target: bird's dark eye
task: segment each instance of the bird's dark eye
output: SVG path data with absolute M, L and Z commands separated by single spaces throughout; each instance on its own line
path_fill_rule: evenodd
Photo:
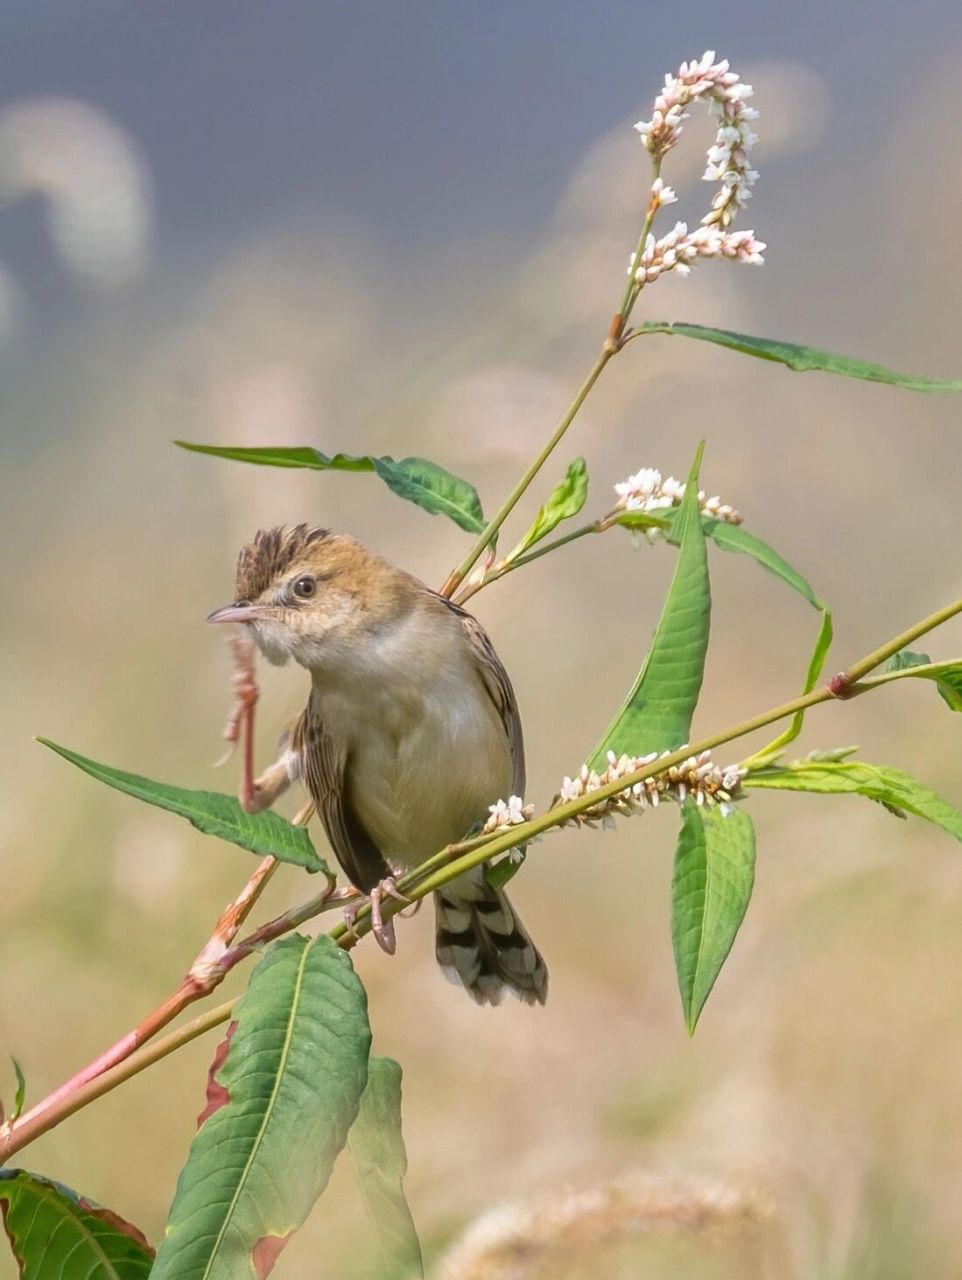
M 293 592 L 296 597 L 300 599 L 309 599 L 315 595 L 317 586 L 315 578 L 311 576 L 302 576 L 295 581 L 293 585 Z

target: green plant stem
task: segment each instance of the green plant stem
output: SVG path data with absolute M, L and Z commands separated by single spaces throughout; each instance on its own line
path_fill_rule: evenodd
M 555 430 L 485 528 L 467 556 L 448 578 L 441 590 L 441 594 L 451 598 L 485 550 L 489 546 L 501 527 L 568 429 L 608 362 L 618 350 L 618 345 L 607 339 L 591 369 Z
M 909 628 L 891 641 L 877 649 L 849 668 L 835 679 L 844 678 L 845 683 L 854 684 L 915 640 L 962 612 L 962 600 L 957 600 Z
M 495 566 L 487 572 L 482 580 L 468 586 L 458 594 L 456 603 L 463 604 L 483 588 L 498 580 L 510 572 L 586 535 L 601 532 L 602 520 L 596 520 L 543 545 L 510 561 L 505 561 Z
M 618 336 L 620 340 L 642 288 L 635 279 L 633 268 L 629 273 L 618 314 L 620 321 Z M 632 260 L 632 269 L 638 261 L 643 251 L 656 214 L 660 205 L 650 198 L 645 219 Z M 651 179 L 653 184 L 660 175 L 661 165 L 661 156 L 652 156 Z
M 864 677 L 859 681 L 860 685 L 866 688 L 873 688 L 896 681 L 911 678 L 937 679 L 939 675 L 957 672 L 962 665 L 962 658 L 925 664 L 914 667 L 909 667 L 894 671 L 887 672 L 874 676 Z
M 559 425 L 485 528 L 467 556 L 449 576 L 441 589 L 441 594 L 449 598 L 453 596 L 483 553 L 492 542 L 506 519 L 565 434 L 609 360 L 622 349 L 624 330 L 642 288 L 630 270 L 619 309 L 613 317 L 608 334 L 592 368 L 573 399 Z M 632 262 L 637 262 L 643 250 L 659 207 L 658 201 L 651 196 Z M 652 183 L 660 176 L 661 156 L 652 158 Z
M 399 881 L 399 890 L 413 900 L 442 887 L 451 879 L 497 856 L 532 840 L 596 804 L 705 751 L 710 750 L 824 702 L 854 697 L 878 687 L 875 683 L 858 684 L 858 679 L 918 637 L 932 630 L 962 611 L 962 598 L 929 616 L 836 676 L 830 684 L 763 712 L 717 734 L 706 737 L 659 758 L 646 766 L 580 798 L 555 807 L 525 823 L 509 827 L 503 835 L 493 835 L 465 853 L 456 847 L 435 856 Z M 369 908 L 363 908 L 355 922 L 355 932 L 364 933 L 369 920 Z M 397 914 L 398 905 L 384 904 L 385 915 Z M 338 942 L 346 931 L 339 925 L 331 933 Z
M 605 515 L 562 536 L 521 555 L 514 559 L 497 564 L 487 571 L 481 580 L 462 589 L 455 598 L 457 604 L 463 604 L 485 587 L 497 581 L 512 571 L 589 534 L 600 534 L 619 525 L 621 517 L 626 514 L 624 510 L 616 508 Z M 653 519 L 649 528 L 668 528 L 668 521 Z
M 23 1117 L 15 1124 L 0 1129 L 0 1167 L 18 1151 L 59 1124 L 74 1113 L 219 1024 L 228 1020 L 235 1002 L 230 1001 L 206 1012 L 190 1022 L 132 1054 L 120 1063 L 101 1073 L 58 1101 L 56 1105 Z

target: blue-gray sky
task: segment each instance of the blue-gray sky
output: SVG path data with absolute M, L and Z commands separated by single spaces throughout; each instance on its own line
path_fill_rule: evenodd
M 102 109 L 139 142 L 156 182 L 155 260 L 159 266 L 188 267 L 221 250 L 234 234 L 307 215 L 361 221 L 389 251 L 424 246 L 456 225 L 469 234 L 524 236 L 551 210 L 577 156 L 607 127 L 639 117 L 662 71 L 712 45 L 741 65 L 762 59 L 792 58 L 816 67 L 845 116 L 847 145 L 861 134 L 869 162 L 873 134 L 907 86 L 930 73 L 933 56 L 961 39 L 962 11 L 950 0 L 866 0 L 774 5 L 737 0 L 721 9 L 702 0 L 686 4 L 526 0 L 522 3 L 408 0 L 404 3 L 242 3 L 212 0 L 197 5 L 18 0 L 0 10 L 4 71 L 1 102 L 39 94 L 72 95 Z M 0 256 L 28 279 L 33 302 L 53 319 L 72 312 L 70 286 L 52 258 L 37 219 L 26 205 L 0 216 Z

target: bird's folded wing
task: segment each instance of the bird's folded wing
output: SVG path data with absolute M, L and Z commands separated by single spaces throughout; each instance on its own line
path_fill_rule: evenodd
M 458 616 L 475 658 L 478 675 L 487 694 L 493 703 L 501 719 L 509 743 L 513 765 L 513 793 L 523 797 L 525 788 L 525 764 L 522 728 L 519 711 L 512 685 L 504 667 L 483 627 L 474 617 L 458 607 L 446 602 Z
M 348 755 L 326 731 L 310 703 L 294 727 L 291 746 L 300 758 L 303 779 L 320 817 L 337 860 L 352 884 L 366 893 L 392 874 L 392 869 L 359 820 L 350 803 L 347 783 Z

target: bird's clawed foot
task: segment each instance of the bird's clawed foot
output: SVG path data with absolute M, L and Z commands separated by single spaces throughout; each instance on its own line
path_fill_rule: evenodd
M 387 897 L 408 905 L 412 901 L 399 891 L 394 877 L 387 877 L 371 890 L 370 894 L 349 905 L 345 910 L 345 921 L 349 930 L 354 931 L 354 922 L 361 907 L 369 903 L 371 910 L 372 933 L 381 949 L 391 956 L 396 952 L 396 935 L 392 917 L 384 920 L 381 907 L 382 900 Z

